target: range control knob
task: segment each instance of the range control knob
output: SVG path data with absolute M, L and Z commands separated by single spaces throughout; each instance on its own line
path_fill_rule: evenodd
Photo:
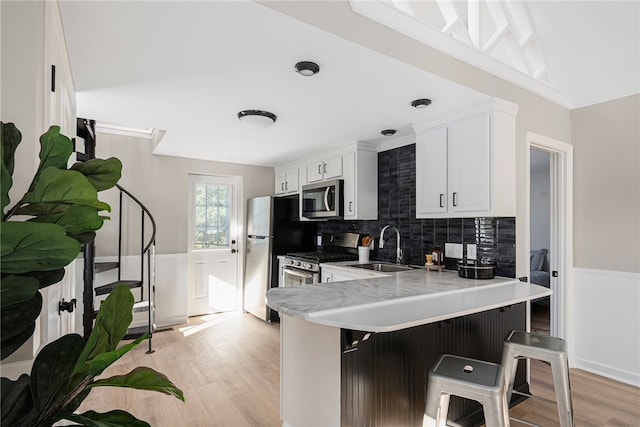
M 304 266 L 304 268 L 311 270 L 312 268 L 312 264 L 308 263 L 305 263 Z
M 300 261 L 296 261 L 294 265 L 297 267 L 300 267 L 302 263 Z

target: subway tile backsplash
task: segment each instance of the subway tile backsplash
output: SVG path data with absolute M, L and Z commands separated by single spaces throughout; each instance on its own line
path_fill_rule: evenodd
M 495 262 L 497 266 L 496 275 L 515 278 L 515 217 L 454 218 L 440 219 L 416 219 L 416 203 L 415 144 L 378 153 L 378 221 L 330 221 L 318 223 L 318 231 L 328 233 L 353 231 L 370 235 L 376 238 L 376 250 L 370 255 L 373 260 L 395 262 L 396 252 L 396 241 L 395 232 L 387 231 L 385 235 L 385 248 L 377 249 L 380 230 L 388 223 L 397 227 L 401 236 L 401 246 L 404 252 L 403 263 L 423 265 L 425 261 L 424 255 L 431 252 L 436 245 L 444 251 L 444 242 L 477 244 L 477 260 Z M 456 269 L 456 259 L 445 259 L 447 268 Z

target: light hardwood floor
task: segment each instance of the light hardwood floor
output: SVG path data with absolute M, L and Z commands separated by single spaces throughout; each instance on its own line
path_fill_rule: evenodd
M 279 324 L 267 324 L 248 314 L 228 313 L 191 318 L 188 323 L 155 334 L 153 341 L 156 352 L 150 355 L 145 354 L 146 346 L 142 345 L 106 371 L 106 376 L 127 372 L 137 365 L 149 366 L 165 374 L 185 392 L 187 402 L 183 403 L 173 397 L 156 393 L 114 388 L 95 389 L 80 408 L 81 412 L 90 409 L 102 412 L 117 408 L 126 410 L 156 427 L 199 426 L 280 426 L 279 411 Z M 573 368 L 570 373 L 576 426 L 640 427 L 640 389 Z M 511 415 L 547 427 L 558 426 L 556 407 L 552 404 L 529 399 L 511 410 Z M 542 362 L 532 362 L 532 375 L 531 388 L 534 393 L 550 399 L 554 398 L 549 367 Z M 513 426 L 523 425 L 513 421 Z

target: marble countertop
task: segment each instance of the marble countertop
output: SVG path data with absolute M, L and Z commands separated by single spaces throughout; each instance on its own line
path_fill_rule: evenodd
M 395 273 L 387 273 L 382 277 L 282 288 L 273 288 L 268 291 L 266 297 L 268 305 L 282 314 L 329 326 L 375 332 L 387 332 L 470 314 L 538 298 L 552 294 L 548 288 L 521 282 L 516 279 L 499 277 L 489 280 L 461 279 L 455 271 L 429 271 L 422 268 Z M 330 263 L 331 266 L 354 270 L 343 263 Z

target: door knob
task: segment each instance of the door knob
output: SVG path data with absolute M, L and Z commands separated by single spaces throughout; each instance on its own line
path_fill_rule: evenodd
M 231 253 L 233 254 L 237 252 L 237 250 L 235 249 L 231 249 Z
M 236 244 L 236 240 L 235 239 L 231 241 L 232 244 Z

